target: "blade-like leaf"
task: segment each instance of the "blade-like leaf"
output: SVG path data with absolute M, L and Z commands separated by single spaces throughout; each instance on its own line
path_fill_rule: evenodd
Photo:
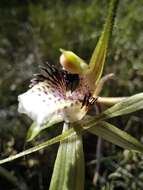
M 125 149 L 132 150 L 136 151 L 141 152 L 143 153 L 143 145 L 136 139 L 124 131 L 107 122 L 101 121 L 103 122 L 100 122 L 94 126 L 88 129 L 88 131 L 99 136 L 108 141 Z
M 75 132 L 75 135 L 67 138 L 67 139 L 61 142 L 59 147 L 57 157 L 55 162 L 54 169 L 50 186 L 49 190 L 57 190 L 57 188 L 61 190 L 72 190 L 70 189 L 79 190 L 83 190 L 84 188 L 84 159 L 82 141 L 82 137 Z M 63 131 L 67 130 L 69 128 L 68 124 L 64 124 L 64 128 Z
M 96 47 L 92 55 L 89 65 L 90 68 L 87 75 L 89 81 L 94 85 L 95 83 L 97 84 L 102 74 L 104 66 L 106 55 L 107 57 L 107 49 L 109 44 L 109 40 L 113 29 L 114 20 L 117 8 L 118 0 L 111 0 L 109 6 L 108 14 L 106 19 L 103 31 L 100 37 Z
M 75 135 L 75 132 L 73 128 L 70 128 L 70 129 L 66 131 L 60 135 L 57 136 L 52 138 L 53 139 L 50 139 L 38 145 L 28 149 L 19 153 L 15 155 L 13 155 L 9 157 L 2 160 L 0 160 L 0 164 L 2 164 L 8 162 L 9 162 L 16 159 L 27 155 L 40 150 L 46 147 L 59 142 L 64 140 L 70 136 L 73 135 Z

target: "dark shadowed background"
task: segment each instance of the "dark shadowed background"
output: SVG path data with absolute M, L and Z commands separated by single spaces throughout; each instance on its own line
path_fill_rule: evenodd
M 59 48 L 61 48 L 73 51 L 88 62 L 95 46 L 103 26 L 104 20 L 106 16 L 109 0 L 33 0 L 29 1 L 7 0 L 1 0 L 0 3 L 0 157 L 3 158 L 9 156 L 39 143 L 61 131 L 61 127 L 53 132 L 48 130 L 44 132 L 34 141 L 30 144 L 25 142 L 26 132 L 32 121 L 26 116 L 18 114 L 17 109 L 17 96 L 27 90 L 31 78 L 33 73 L 37 72 L 39 64 L 45 61 L 48 61 L 54 64 L 58 64 L 60 55 Z M 128 96 L 143 91 L 143 0 L 125 0 L 120 2 L 117 17 L 111 42 L 106 66 L 104 73 L 114 72 L 117 80 L 107 83 L 101 95 L 110 96 Z M 108 190 L 117 189 L 143 190 L 143 156 L 123 150 L 109 143 L 102 141 L 101 152 L 99 175 L 96 188 L 92 185 L 93 176 L 95 172 L 96 162 L 96 149 L 98 139 L 94 136 L 87 134 L 84 137 L 84 142 L 86 165 L 86 179 L 85 190 Z M 4 165 L 0 166 L 0 190 L 48 190 L 57 148 L 57 144 L 46 149 Z M 112 120 L 115 125 L 127 131 L 143 142 L 143 128 L 142 111 L 130 115 Z

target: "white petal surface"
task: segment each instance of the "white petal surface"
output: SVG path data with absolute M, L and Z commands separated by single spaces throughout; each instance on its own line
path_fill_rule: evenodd
M 68 98 L 61 94 L 61 95 L 55 90 L 48 88 L 45 84 L 45 82 L 40 82 L 34 86 L 29 90 L 25 93 L 18 96 L 19 105 L 18 110 L 21 114 L 22 113 L 26 114 L 39 125 L 42 125 L 56 117 L 62 117 L 60 118 L 67 122 L 73 122 L 82 119 L 84 116 L 86 112 L 84 106 L 81 110 L 82 105 L 83 104 L 79 101 Z

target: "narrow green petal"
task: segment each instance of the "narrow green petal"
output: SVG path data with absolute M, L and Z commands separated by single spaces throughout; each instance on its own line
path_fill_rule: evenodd
M 65 190 L 73 190 L 71 189 L 78 190 L 83 190 L 84 188 L 84 159 L 83 150 L 82 139 L 81 135 L 80 135 L 75 132 L 75 135 L 67 138 L 67 139 L 61 142 L 58 150 L 57 157 L 55 162 L 54 169 L 50 186 L 49 190 L 58 190 L 56 189 Z M 68 124 L 65 124 L 64 127 L 63 132 L 67 130 L 68 130 L 69 127 Z
M 114 20 L 117 8 L 118 0 L 111 0 L 109 6 L 108 14 L 106 19 L 102 34 L 101 35 L 98 42 L 96 47 L 92 55 L 89 65 L 90 68 L 87 75 L 88 79 L 93 85 L 98 83 L 101 77 L 103 70 L 105 62 L 105 61 L 107 54 L 107 49 L 109 45 L 109 41 L 113 28 Z M 94 86 L 93 87 L 94 89 Z
M 125 131 L 121 130 L 113 125 L 109 123 L 102 121 L 97 124 L 89 129 L 87 130 L 93 134 L 95 134 L 112 143 L 121 147 L 125 149 L 132 150 L 143 153 L 143 145 L 136 139 L 127 133 Z
M 143 93 L 138 93 L 138 94 L 131 96 L 127 98 L 125 98 L 118 103 L 102 112 L 101 114 L 94 116 L 96 117 L 91 116 L 93 117 L 90 116 L 85 119 L 81 121 L 82 125 L 83 128 L 87 129 L 91 127 L 92 127 L 92 125 L 100 121 L 108 119 L 115 117 L 124 115 L 129 114 L 136 111 L 143 109 Z
M 41 128 L 40 126 L 36 125 L 36 123 L 32 123 L 32 124 L 29 128 L 27 133 L 26 140 L 28 142 L 32 141 L 40 132 Z
M 33 140 L 34 138 L 40 134 L 40 132 L 48 128 L 52 127 L 56 124 L 63 121 L 62 120 L 62 119 L 57 117 L 55 118 L 53 118 L 55 119 L 51 121 L 42 126 L 39 126 L 35 124 L 37 123 L 33 123 L 28 130 L 26 138 L 26 141 L 29 142 Z

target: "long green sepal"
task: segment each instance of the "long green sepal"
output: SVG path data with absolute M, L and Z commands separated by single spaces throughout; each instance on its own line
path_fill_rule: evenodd
M 54 125 L 60 122 L 62 122 L 62 119 L 57 117 L 56 118 L 48 123 L 47 123 L 42 126 L 39 126 L 35 124 L 37 123 L 33 123 L 28 130 L 26 138 L 27 143 L 28 142 L 32 141 L 35 137 L 39 135 L 41 132 L 42 131 L 48 128 L 54 127 Z
M 78 190 L 83 190 L 84 188 L 84 156 L 83 151 L 82 138 L 80 134 L 76 133 L 76 131 L 75 130 L 75 135 L 67 138 L 67 139 L 61 142 L 59 147 L 55 163 L 52 178 L 49 190 L 58 190 L 56 189 L 65 190 L 73 190 L 71 189 Z M 68 124 L 65 123 L 64 125 L 63 132 L 69 129 L 69 128 Z
M 136 111 L 143 109 L 143 93 L 139 93 L 137 94 L 124 99 L 118 103 L 102 112 L 101 114 L 97 115 L 94 117 L 90 117 L 80 122 L 82 123 L 82 127 L 86 129 L 90 128 L 92 125 L 93 124 L 96 122 L 96 123 L 102 120 L 110 119 L 111 118 L 124 115 L 129 114 Z
M 88 129 L 89 132 L 98 136 L 99 136 L 108 141 L 125 149 L 132 150 L 136 151 L 141 152 L 143 153 L 143 145 L 136 139 L 130 135 L 126 132 L 122 130 L 107 122 L 103 121 L 101 122 L 100 122 L 94 126 Z
M 115 16 L 117 8 L 117 5 L 119 0 L 111 0 L 109 6 L 108 14 L 104 25 L 103 31 L 101 35 L 94 51 L 91 57 L 91 59 L 89 65 L 89 70 L 87 75 L 88 79 L 92 85 L 97 84 L 100 79 L 100 78 L 102 74 L 105 62 L 105 61 L 107 54 L 107 49 L 109 45 L 109 40 L 112 33 L 114 21 Z M 93 88 L 95 87 L 94 85 Z
M 105 119 L 107 119 L 115 117 L 124 115 L 129 114 L 136 111 L 143 109 L 143 93 L 139 93 L 137 94 L 124 99 L 110 108 L 104 111 L 99 117 L 101 117 Z

